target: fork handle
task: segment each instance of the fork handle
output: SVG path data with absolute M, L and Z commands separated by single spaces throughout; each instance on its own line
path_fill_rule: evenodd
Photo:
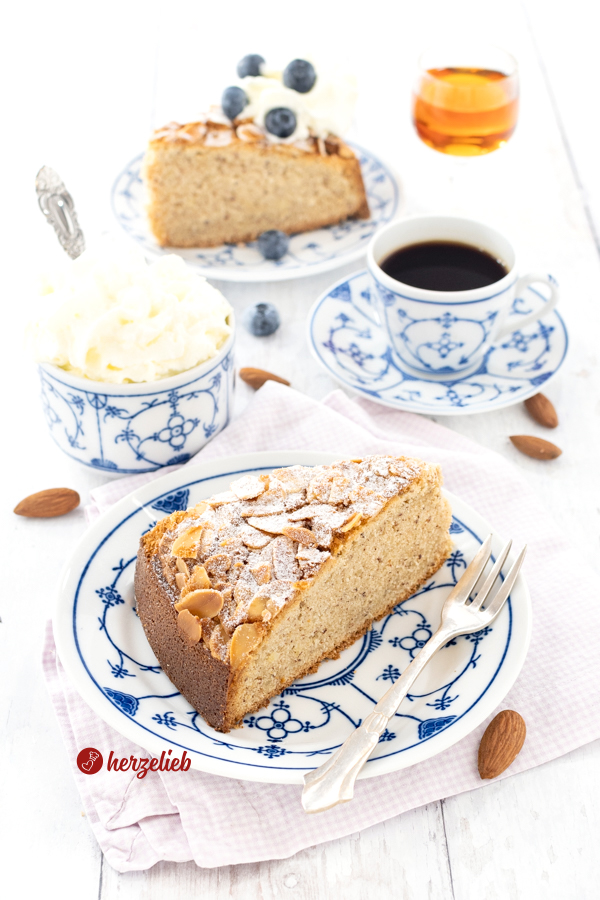
M 306 812 L 317 813 L 352 799 L 356 778 L 377 744 L 381 735 L 418 676 L 438 649 L 452 637 L 452 631 L 441 626 L 432 636 L 397 681 L 378 702 L 373 711 L 350 735 L 337 751 L 323 764 L 304 776 L 304 787 L 302 795 L 302 805 Z

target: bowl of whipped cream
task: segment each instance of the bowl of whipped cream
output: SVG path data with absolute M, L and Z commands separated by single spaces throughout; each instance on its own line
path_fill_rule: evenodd
M 186 462 L 228 424 L 232 409 L 234 376 L 233 352 L 235 327 L 233 309 L 223 295 L 176 255 L 164 256 L 150 264 L 136 247 L 106 240 L 44 279 L 27 331 L 27 344 L 39 367 L 44 412 L 53 439 L 64 452 L 85 465 L 111 474 L 140 473 Z

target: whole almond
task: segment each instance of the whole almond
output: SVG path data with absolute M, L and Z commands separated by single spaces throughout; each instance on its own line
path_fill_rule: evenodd
M 260 388 L 265 382 L 271 380 L 285 385 L 290 387 L 290 382 L 279 376 L 261 369 L 250 367 L 246 367 L 239 370 L 240 378 L 256 390 Z
M 526 735 L 526 727 L 525 722 L 521 715 L 513 710 L 504 710 L 497 715 L 486 728 L 480 743 L 478 755 L 478 768 L 481 779 L 491 779 L 495 778 L 507 769 L 515 759 L 522 748 Z
M 559 447 L 552 443 L 539 437 L 528 435 L 511 435 L 510 439 L 513 444 L 519 451 L 528 456 L 540 460 L 547 460 L 554 459 L 561 455 L 562 451 Z
M 76 508 L 80 503 L 80 496 L 76 491 L 66 488 L 54 488 L 41 491 L 28 496 L 18 503 L 14 510 L 17 515 L 36 518 L 47 518 L 61 516 Z
M 550 400 L 542 393 L 538 393 L 524 401 L 524 404 L 531 417 L 541 425 L 548 428 L 555 428 L 558 424 L 558 417 L 554 406 Z

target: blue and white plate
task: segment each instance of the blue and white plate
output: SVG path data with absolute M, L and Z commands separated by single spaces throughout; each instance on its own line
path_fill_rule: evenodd
M 258 250 L 255 242 L 245 245 L 225 244 L 212 248 L 161 248 L 149 230 L 145 210 L 144 189 L 140 173 L 143 153 L 136 157 L 117 177 L 112 190 L 112 207 L 119 224 L 149 254 L 177 253 L 187 262 L 195 266 L 204 276 L 225 281 L 252 282 L 286 280 L 325 272 L 357 259 L 365 253 L 368 242 L 377 229 L 394 218 L 398 209 L 400 193 L 398 183 L 391 171 L 374 155 L 356 145 L 352 145 L 359 158 L 371 215 L 368 220 L 348 220 L 339 224 L 292 236 L 287 254 L 279 261 L 265 260 Z
M 337 381 L 372 400 L 390 407 L 430 415 L 463 415 L 503 408 L 524 400 L 540 391 L 542 386 L 557 373 L 565 358 L 568 346 L 568 335 L 564 321 L 555 310 L 539 321 L 514 332 L 489 350 L 478 370 L 464 377 L 431 380 L 411 374 L 392 353 L 371 297 L 369 273 L 364 269 L 339 281 L 320 297 L 312 307 L 308 320 L 308 342 L 315 357 Z M 531 286 L 523 298 L 514 300 L 511 316 L 523 316 L 543 303 L 543 297 Z
M 492 527 L 458 498 L 448 495 L 453 509 L 452 536 L 455 548 L 446 563 L 427 584 L 343 653 L 272 700 L 268 707 L 245 719 L 244 726 L 225 735 L 214 731 L 177 691 L 159 667 L 134 610 L 133 577 L 139 538 L 161 517 L 225 489 L 236 476 L 294 464 L 315 465 L 334 461 L 334 455 L 310 452 L 280 451 L 242 455 L 177 470 L 142 487 L 116 504 L 89 529 L 64 571 L 54 618 L 54 632 L 60 659 L 84 700 L 112 727 L 156 756 L 170 748 L 179 753 L 186 749 L 196 769 L 234 778 L 267 782 L 300 783 L 305 772 L 319 765 L 365 717 L 388 687 L 394 682 L 438 626 L 443 601 Z M 491 713 L 513 684 L 525 659 L 531 631 L 531 610 L 527 588 L 521 575 L 509 600 L 491 627 L 457 639 L 441 650 L 424 671 L 362 772 L 363 778 L 386 773 L 414 764 L 440 752 L 467 735 Z M 494 553 L 501 547 L 500 539 L 494 539 Z

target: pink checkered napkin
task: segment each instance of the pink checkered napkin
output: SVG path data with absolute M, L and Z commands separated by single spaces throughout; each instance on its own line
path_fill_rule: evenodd
M 521 474 L 502 457 L 429 420 L 413 414 L 389 410 L 365 400 L 351 400 L 337 390 L 320 403 L 268 381 L 244 413 L 197 455 L 194 461 L 259 450 L 308 449 L 334 452 L 349 456 L 384 453 L 413 455 L 442 464 L 446 485 L 493 523 L 498 532 L 530 546 L 524 570 L 532 593 L 535 621 L 531 648 L 522 673 L 501 707 L 518 709 L 528 723 L 527 741 L 509 774 L 534 767 L 600 737 L 600 617 L 596 577 L 565 540 Z M 483 786 L 476 769 L 477 747 L 486 723 L 446 752 L 406 770 L 357 783 L 354 801 L 313 817 L 305 814 L 300 805 L 301 787 L 242 782 L 193 771 L 182 773 L 150 773 L 141 781 L 132 772 L 107 773 L 105 767 L 92 777 L 82 774 L 74 764 L 79 750 L 90 746 L 119 757 L 144 756 L 143 750 L 122 737 L 96 716 L 75 691 L 58 661 L 49 627 L 44 654 L 44 671 L 88 819 L 110 864 L 119 871 L 146 869 L 159 860 L 194 860 L 200 866 L 209 867 L 287 857 L 307 847 L 355 832 L 405 811 L 444 797 Z M 143 475 L 109 483 L 92 493 L 91 520 L 124 495 L 157 475 Z M 586 627 L 579 629 L 576 660 L 563 650 L 565 600 L 577 596 L 578 618 Z

